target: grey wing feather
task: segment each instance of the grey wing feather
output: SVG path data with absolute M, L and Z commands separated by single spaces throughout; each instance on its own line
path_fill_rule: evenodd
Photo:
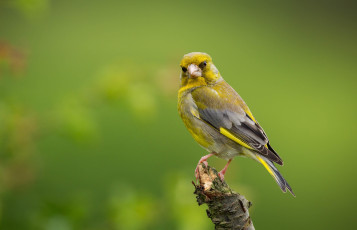
M 281 165 L 283 164 L 282 159 L 278 155 L 271 147 L 268 139 L 266 135 L 260 126 L 249 118 L 243 110 L 241 114 L 239 113 L 228 110 L 216 109 L 204 108 L 206 109 L 198 109 L 201 119 L 205 121 L 218 130 L 222 127 L 230 131 L 234 135 L 241 140 L 250 146 L 259 153 L 271 160 Z M 268 148 L 265 147 L 267 144 Z

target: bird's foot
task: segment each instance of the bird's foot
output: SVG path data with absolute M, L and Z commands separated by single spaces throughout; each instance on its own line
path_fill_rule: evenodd
M 232 159 L 231 159 L 229 160 L 228 160 L 227 164 L 225 166 L 218 174 L 221 180 L 224 181 L 224 176 L 230 163 L 231 163 Z
M 197 165 L 196 170 L 195 168 L 195 173 L 196 181 L 198 181 L 199 177 L 199 166 L 202 162 L 206 167 L 208 166 L 208 162 L 205 160 L 206 161 L 199 162 Z
M 207 168 L 208 164 L 207 159 L 215 154 L 212 153 L 207 155 L 206 155 L 202 157 L 199 161 L 195 170 L 195 173 L 196 181 L 200 180 L 199 179 L 199 165 L 203 163 Z
M 218 174 L 222 182 L 223 180 L 224 182 L 224 172 L 223 174 L 221 170 Z

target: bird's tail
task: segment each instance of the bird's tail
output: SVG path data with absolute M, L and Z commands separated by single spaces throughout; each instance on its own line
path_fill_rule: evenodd
M 273 162 L 262 156 L 256 155 L 256 156 L 258 160 L 267 170 L 273 177 L 276 181 L 280 187 L 283 192 L 286 192 L 287 188 L 289 190 L 291 194 L 295 197 L 295 195 L 290 186 L 275 166 Z

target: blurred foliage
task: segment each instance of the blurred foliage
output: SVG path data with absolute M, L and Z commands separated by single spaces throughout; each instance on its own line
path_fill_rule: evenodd
M 193 51 L 203 51 L 209 53 L 224 77 L 243 97 L 269 136 L 272 144 L 285 161 L 285 166 L 279 168 L 297 194 L 296 198 L 281 193 L 278 187 L 261 166 L 251 160 L 235 159 L 228 171 L 226 178 L 231 186 L 253 202 L 252 215 L 255 227 L 262 229 L 324 229 L 350 229 L 355 224 L 353 211 L 357 203 L 354 193 L 357 184 L 354 179 L 357 148 L 353 145 L 356 123 L 357 43 L 355 4 L 343 1 L 331 1 L 323 4 L 308 1 L 275 3 L 239 1 L 175 2 L 154 1 L 133 3 L 111 0 L 104 2 L 92 1 L 6 0 L 0 2 L 0 229 L 47 229 L 52 230 L 85 229 L 93 230 L 102 229 L 211 229 L 212 225 L 207 217 L 203 207 L 197 207 L 191 183 L 196 162 L 204 152 L 191 138 L 177 115 L 176 100 L 180 70 L 178 64 L 183 54 Z M 221 159 L 210 159 L 209 163 L 218 169 L 226 163 Z
M 28 17 L 36 17 L 42 14 L 48 10 L 49 6 L 49 0 L 3 0 L 2 4 L 14 9 L 20 12 Z
M 184 230 L 199 230 L 208 229 L 212 227 L 210 222 L 207 219 L 205 207 L 198 208 L 196 203 L 192 202 L 192 199 L 186 199 L 193 196 L 192 187 L 193 187 L 191 183 L 188 183 L 191 179 L 181 174 L 169 174 L 166 179 L 166 184 L 167 198 L 169 196 L 170 212 L 174 219 L 176 223 L 177 229 Z
M 9 106 L 2 105 L 0 109 L 1 125 L 2 129 L 0 134 L 1 140 L 0 144 L 1 168 L 1 191 L 8 191 L 20 189 L 32 182 L 33 182 L 35 170 L 32 164 L 35 152 L 35 145 L 38 128 L 38 122 L 35 115 L 31 112 L 26 110 L 20 106 L 13 105 Z
M 126 188 L 122 188 L 114 194 L 110 199 L 110 219 L 113 225 L 114 229 L 132 229 L 136 230 L 145 229 L 152 225 L 154 221 L 158 219 L 158 211 L 157 202 L 149 195 L 141 194 L 137 194 L 136 190 Z
M 8 42 L 0 41 L 0 78 L 3 73 L 3 70 L 11 72 L 11 76 L 19 76 L 24 72 L 26 65 L 26 56 L 24 51 L 20 50 L 15 47 L 11 46 Z

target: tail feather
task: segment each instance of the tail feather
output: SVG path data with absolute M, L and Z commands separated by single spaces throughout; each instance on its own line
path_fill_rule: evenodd
M 287 181 L 283 177 L 275 166 L 273 162 L 262 156 L 260 156 L 256 155 L 256 156 L 259 161 L 267 170 L 273 177 L 276 181 L 283 192 L 286 192 L 286 190 L 290 190 L 289 191 L 295 198 L 295 195 Z

